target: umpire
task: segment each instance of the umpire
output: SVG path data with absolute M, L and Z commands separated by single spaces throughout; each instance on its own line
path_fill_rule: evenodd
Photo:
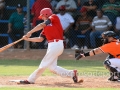
M 117 40 L 115 36 L 116 36 L 114 32 L 112 31 L 105 31 L 107 32 L 103 32 L 102 35 L 103 43 L 105 43 L 101 46 L 97 48 L 93 49 L 90 51 L 86 53 L 82 52 L 84 53 L 82 53 L 76 49 L 75 57 L 77 61 L 78 60 L 83 57 L 91 56 L 102 53 L 107 53 L 109 54 L 105 61 L 104 60 L 104 64 L 105 68 L 109 70 L 110 72 L 110 78 L 107 80 L 112 81 L 120 81 L 120 42 L 118 39 Z

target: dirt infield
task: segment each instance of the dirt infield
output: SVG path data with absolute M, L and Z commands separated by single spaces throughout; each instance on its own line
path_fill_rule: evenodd
M 27 59 L 36 60 L 40 59 L 41 60 L 44 56 L 46 52 L 46 49 L 42 49 L 36 50 L 37 49 L 27 50 L 22 50 L 18 49 L 14 50 L 15 49 L 10 49 L 5 51 L 1 53 L 0 54 L 0 59 Z M 63 54 L 58 58 L 61 60 L 75 60 L 74 55 L 74 50 L 69 49 L 65 49 L 67 50 L 64 50 Z M 102 54 L 98 55 L 90 57 L 83 58 L 81 59 L 88 60 L 97 60 L 95 59 L 100 60 L 104 60 L 106 58 L 107 54 Z M 86 52 L 89 50 L 84 51 Z
M 57 87 L 61 88 L 59 87 L 64 88 L 62 87 L 69 88 L 119 88 L 120 82 L 113 82 L 107 81 L 107 79 L 105 76 L 104 78 L 100 77 L 80 77 L 78 78 L 83 78 L 84 80 L 84 82 L 82 83 L 75 83 L 71 80 L 73 79 L 67 78 L 62 78 L 59 76 L 42 76 L 39 78 L 37 80 L 35 84 L 29 84 L 25 85 L 19 84 L 13 82 L 9 82 L 9 80 L 14 80 L 25 79 L 28 77 L 13 76 L 15 77 L 7 76 L 3 76 L 5 77 L 0 77 L 0 87 L 7 86 L 23 87 Z
M 78 84 L 73 83 L 72 79 L 68 78 L 64 78 L 64 79 L 59 76 L 53 75 L 55 76 L 42 76 L 39 78 L 37 80 L 35 84 L 25 85 L 19 85 L 15 83 L 11 82 L 8 81 L 10 80 L 14 80 L 25 79 L 28 77 L 24 76 L 1 76 L 0 79 L 0 87 L 7 86 L 27 87 L 31 86 L 30 87 L 58 87 L 79 88 L 93 88 L 106 87 L 115 88 L 119 88 L 120 83 L 118 82 L 113 82 L 107 81 L 107 78 L 109 77 L 83 77 L 79 76 L 80 80 L 82 77 L 84 80 L 84 82 L 82 83 L 76 83 Z M 31 51 L 23 50 L 14 50 L 10 49 L 4 52 L 0 53 L 0 59 L 31 59 L 35 60 L 42 59 L 46 52 L 46 50 L 29 50 Z M 74 60 L 74 52 L 75 51 L 67 49 L 69 50 L 65 50 L 61 56 L 58 58 L 61 60 Z M 88 57 L 83 59 L 90 60 L 88 59 L 96 60 L 96 59 L 100 60 L 104 60 L 106 58 L 107 54 L 99 54 L 101 55 L 97 55 L 93 57 Z

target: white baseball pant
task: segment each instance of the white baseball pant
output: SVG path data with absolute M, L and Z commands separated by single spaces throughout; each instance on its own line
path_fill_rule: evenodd
M 64 49 L 63 40 L 59 40 L 58 42 L 52 42 L 48 43 L 48 48 L 46 54 L 42 60 L 40 64 L 38 69 L 37 69 L 29 76 L 28 80 L 30 83 L 34 83 L 37 78 L 43 73 L 46 68 L 49 68 L 50 70 L 50 71 L 54 72 L 54 73 L 59 75 L 62 76 L 73 77 L 74 75 L 74 74 L 73 70 L 68 70 L 63 68 L 59 66 L 57 66 L 58 55 L 59 57 L 63 52 Z
M 109 60 L 111 64 L 110 66 L 116 68 L 119 73 L 120 71 L 120 59 L 116 58 L 113 58 L 109 59 Z

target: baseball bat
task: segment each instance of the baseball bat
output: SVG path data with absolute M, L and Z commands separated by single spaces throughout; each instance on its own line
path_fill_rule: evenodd
M 0 48 L 0 52 L 2 52 L 14 45 L 19 42 L 23 40 L 23 38 L 20 39 L 14 42 L 4 46 Z

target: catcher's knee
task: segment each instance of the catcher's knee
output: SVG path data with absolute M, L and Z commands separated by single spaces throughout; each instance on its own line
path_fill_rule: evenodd
M 113 73 L 118 71 L 115 69 L 117 68 L 115 68 L 111 66 L 110 67 L 111 63 L 109 60 L 105 60 L 107 61 L 104 61 L 104 65 L 109 71 Z
M 103 64 L 106 66 L 110 66 L 111 64 L 111 62 L 109 60 L 105 60 Z

